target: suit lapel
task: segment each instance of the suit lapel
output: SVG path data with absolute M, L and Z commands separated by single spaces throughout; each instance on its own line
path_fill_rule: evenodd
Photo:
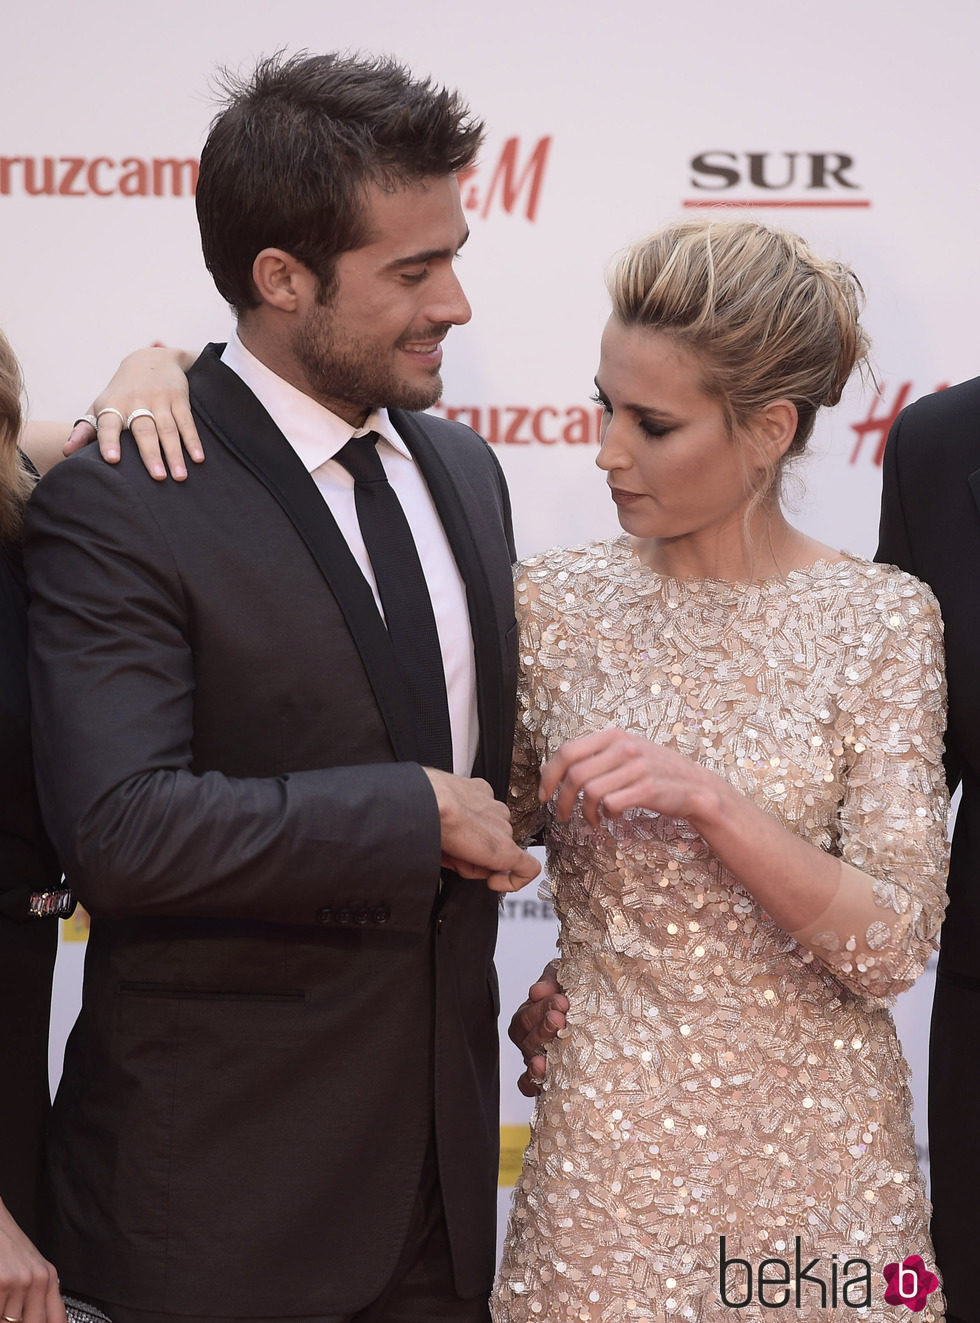
M 478 759 L 481 774 L 496 785 L 505 773 L 500 770 L 509 766 L 512 731 L 503 727 L 506 701 L 501 649 L 493 593 L 479 545 L 479 532 L 485 520 L 486 494 L 474 489 L 464 465 L 455 463 L 451 449 L 436 446 L 427 434 L 418 416 L 391 408 L 388 415 L 413 454 L 430 491 L 466 588 L 468 609 L 475 656 L 480 744 Z M 488 536 L 499 540 L 499 532 L 488 531 Z
M 398 760 L 415 761 L 415 741 L 413 721 L 385 628 L 368 585 L 309 472 L 258 401 L 236 374 L 219 360 L 221 346 L 209 345 L 189 375 L 193 408 L 274 497 L 300 534 L 342 611 L 359 654 Z M 234 418 L 233 431 L 223 420 Z
M 969 475 L 968 482 L 974 502 L 977 507 L 978 514 L 980 514 L 980 468 Z

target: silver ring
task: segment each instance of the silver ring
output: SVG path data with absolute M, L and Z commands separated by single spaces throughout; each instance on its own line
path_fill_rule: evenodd
M 125 420 L 124 416 L 120 410 L 112 406 L 107 406 L 99 411 L 96 417 L 97 422 L 105 414 L 110 413 L 115 414 L 120 420 L 120 424 L 125 424 Z
M 152 419 L 156 422 L 155 416 L 152 411 L 144 407 L 139 407 L 131 412 L 126 420 L 125 425 L 127 429 L 130 429 L 134 420 L 140 417 L 148 417 Z
M 72 425 L 73 430 L 79 423 L 84 422 L 91 426 L 95 430 L 97 430 L 98 422 L 97 418 L 94 414 L 86 413 L 76 418 Z

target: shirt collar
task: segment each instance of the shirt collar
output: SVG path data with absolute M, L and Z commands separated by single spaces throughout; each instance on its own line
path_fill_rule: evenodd
M 392 424 L 386 409 L 379 409 L 371 413 L 363 426 L 357 429 L 275 373 L 245 347 L 236 333 L 232 334 L 221 356 L 222 361 L 238 375 L 263 406 L 310 473 L 335 456 L 351 437 L 375 431 L 399 454 L 411 459 L 411 452 Z

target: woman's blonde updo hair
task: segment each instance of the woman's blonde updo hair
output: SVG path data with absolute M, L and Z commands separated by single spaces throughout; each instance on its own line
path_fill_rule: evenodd
M 0 544 L 16 540 L 20 536 L 23 508 L 32 487 L 32 479 L 22 463 L 18 446 L 22 423 L 22 406 L 23 381 L 19 364 L 5 336 L 0 331 Z
M 616 264 L 609 281 L 614 314 L 624 325 L 666 332 L 696 356 L 701 368 L 703 389 L 721 404 L 731 434 L 746 432 L 752 417 L 773 400 L 788 399 L 796 406 L 799 424 L 785 457 L 801 453 L 813 429 L 817 408 L 836 404 L 855 366 L 865 359 L 870 345 L 858 321 L 864 291 L 846 264 L 819 259 L 798 236 L 748 220 L 694 219 L 677 222 L 629 248 Z

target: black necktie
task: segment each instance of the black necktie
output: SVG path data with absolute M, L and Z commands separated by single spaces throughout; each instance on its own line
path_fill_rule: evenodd
M 379 436 L 373 432 L 352 439 L 334 456 L 354 478 L 355 510 L 375 577 L 394 656 L 408 692 L 415 721 L 419 762 L 452 772 L 452 742 L 444 671 L 434 614 L 415 542 L 400 502 L 389 483 L 376 447 Z

